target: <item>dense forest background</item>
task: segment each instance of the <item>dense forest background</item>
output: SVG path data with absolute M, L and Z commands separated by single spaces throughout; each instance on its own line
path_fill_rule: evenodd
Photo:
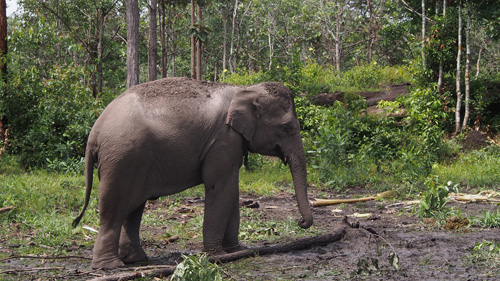
M 71 0 L 18 0 L 20 9 L 7 19 L 5 13 L 5 0 L 0 0 L 0 22 L 7 35 L 0 34 L 0 54 L 1 77 L 0 123 L 0 152 L 18 159 L 26 168 L 41 167 L 68 170 L 81 170 L 86 139 L 95 120 L 106 105 L 129 86 L 163 77 L 182 76 L 240 84 L 248 84 L 272 80 L 283 82 L 296 93 L 297 112 L 302 123 L 305 144 L 313 166 L 319 168 L 321 179 L 333 185 L 341 185 L 363 180 L 375 181 L 374 172 L 396 174 L 403 181 L 418 175 L 426 175 L 434 163 L 450 150 L 443 143 L 443 136 L 460 136 L 464 131 L 479 130 L 494 136 L 500 131 L 500 91 L 500 0 L 469 1 L 465 0 L 406 0 L 390 1 L 368 0 L 276 0 L 177 1 L 161 0 Z M 359 91 L 382 90 L 396 83 L 411 83 L 411 94 L 395 101 L 380 104 L 388 111 L 406 108 L 404 117 L 378 117 L 365 115 L 366 103 L 355 94 Z M 326 108 L 313 105 L 309 99 L 319 93 L 345 92 L 344 100 Z M 136 68 L 129 68 L 130 51 L 135 51 L 138 55 Z M 127 76 L 135 71 L 139 81 L 129 83 Z M 127 10 L 133 6 L 137 8 L 134 14 Z

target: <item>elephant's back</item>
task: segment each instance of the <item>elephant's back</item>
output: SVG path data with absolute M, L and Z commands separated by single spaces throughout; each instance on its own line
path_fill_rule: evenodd
M 174 77 L 170 78 L 165 78 L 137 85 L 131 88 L 122 95 L 134 94 L 140 96 L 143 102 L 149 102 L 153 103 L 158 101 L 160 99 L 181 99 L 204 98 L 219 90 L 221 90 L 227 87 L 235 87 L 231 85 L 217 82 L 193 80 L 193 79 L 182 77 Z

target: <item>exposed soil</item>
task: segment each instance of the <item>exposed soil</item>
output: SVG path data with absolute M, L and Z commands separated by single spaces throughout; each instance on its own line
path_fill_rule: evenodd
M 347 216 L 351 224 L 359 224 L 358 228 L 347 227 L 347 233 L 341 240 L 322 247 L 315 247 L 305 250 L 245 259 L 222 265 L 227 277 L 242 280 L 419 280 L 498 280 L 500 268 L 473 265 L 470 261 L 470 255 L 475 242 L 492 241 L 500 242 L 500 231 L 496 229 L 483 229 L 469 226 L 458 218 L 451 218 L 452 227 L 446 230 L 444 226 L 437 226 L 433 220 L 425 221 L 419 220 L 411 210 L 399 207 L 391 208 L 385 207 L 395 202 L 381 201 L 368 201 L 341 206 L 337 205 L 313 208 L 315 232 L 328 233 L 341 223 L 343 217 Z M 98 276 L 120 272 L 124 270 L 104 271 L 90 269 L 90 263 L 91 249 L 76 245 L 61 247 L 76 254 L 63 259 L 41 258 L 13 258 L 0 261 L 0 272 L 18 269 L 14 272 L 0 274 L 0 279 L 15 280 L 85 280 Z M 183 254 L 199 253 L 202 249 L 201 242 L 179 241 L 169 242 L 167 238 L 156 241 L 148 239 L 143 244 L 151 260 L 141 266 L 173 264 Z M 258 198 L 248 195 L 242 195 L 242 202 L 246 201 L 246 205 L 253 203 L 252 212 L 260 212 L 266 220 L 284 220 L 289 217 L 298 218 L 298 211 L 293 195 L 283 193 L 269 198 Z M 165 208 L 166 201 L 157 201 L 148 204 L 147 212 L 153 212 L 165 218 L 165 224 L 170 219 L 190 219 L 189 210 L 202 208 L 203 199 L 186 198 L 182 204 L 187 209 L 186 213 L 170 214 L 160 212 Z M 450 203 L 450 205 L 461 210 L 464 217 L 487 210 L 496 210 L 499 206 L 489 203 L 472 203 L 466 204 Z M 162 226 L 142 228 L 142 235 L 146 237 L 158 237 L 165 231 Z M 281 238 L 273 244 L 289 242 L 298 238 L 288 234 L 282 229 L 273 229 Z M 395 252 L 399 258 L 399 270 L 394 269 L 389 262 L 390 252 Z M 351 216 L 356 213 L 361 214 L 372 214 L 367 218 L 356 218 Z M 9 245 L 1 250 L 15 252 L 16 245 Z M 256 241 L 252 246 L 270 245 L 264 241 Z M 347 198 L 352 197 L 345 194 L 339 197 L 329 193 L 330 198 L 342 197 Z M 31 269 L 35 271 L 21 271 Z

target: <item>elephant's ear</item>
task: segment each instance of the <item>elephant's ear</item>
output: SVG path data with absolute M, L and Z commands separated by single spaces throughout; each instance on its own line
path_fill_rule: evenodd
M 233 97 L 228 110 L 228 116 L 227 114 L 226 124 L 230 126 L 235 130 L 241 134 L 242 134 L 245 139 L 249 141 L 253 136 L 255 132 L 256 128 L 257 110 L 256 105 L 256 101 L 259 95 L 256 92 L 244 90 L 236 93 Z

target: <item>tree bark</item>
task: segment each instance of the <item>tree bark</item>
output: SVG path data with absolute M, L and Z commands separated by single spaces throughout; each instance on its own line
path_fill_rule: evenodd
M 126 0 L 126 11 L 127 33 L 127 80 L 126 87 L 129 88 L 134 86 L 139 83 L 139 17 L 138 0 Z
M 191 49 L 191 78 L 194 79 L 196 78 L 195 67 L 195 52 L 196 54 L 195 47 L 195 38 L 193 33 L 191 36 L 191 43 L 190 41 Z M 195 23 L 195 0 L 191 0 L 191 26 L 194 27 Z
M 6 0 L 0 0 L 0 77 L 4 77 L 4 76 L 7 72 L 7 53 L 8 49 L 7 44 L 7 23 L 6 4 Z
M 458 49 L 457 58 L 456 81 L 456 92 L 457 100 L 455 112 L 455 133 L 459 133 L 461 129 L 461 113 L 462 95 L 460 87 L 461 81 L 461 65 L 462 43 L 462 0 L 459 1 L 458 22 Z
M 439 93 L 441 93 L 443 90 L 443 81 L 444 69 L 443 71 L 444 65 L 444 60 L 441 53 L 440 59 L 439 66 L 438 80 L 437 87 Z M 444 21 L 446 17 L 447 0 L 444 0 L 443 3 L 443 26 L 442 24 L 443 30 L 445 25 Z M 437 11 L 438 11 L 437 7 L 436 10 Z
M 234 51 L 234 36 L 236 21 L 237 12 L 238 4 L 238 0 L 235 0 L 234 8 L 232 18 L 232 23 L 231 36 L 230 47 L 229 60 L 230 70 L 232 74 L 236 69 L 236 63 Z
M 479 51 L 478 58 L 476 64 L 476 76 L 475 74 L 476 80 L 479 76 L 480 72 L 480 66 L 481 56 L 483 49 L 483 47 L 481 47 Z
M 148 61 L 148 81 L 152 81 L 156 80 L 157 74 L 157 67 L 156 69 L 157 63 L 157 7 L 158 5 L 157 0 L 151 0 L 149 10 L 150 14 L 149 31 L 149 38 Z
M 167 54 L 166 33 L 166 5 L 165 0 L 160 0 L 160 8 L 159 12 L 160 24 L 160 35 L 161 51 L 162 55 L 161 60 L 161 77 L 163 78 L 167 77 Z
M 201 38 L 198 38 L 197 43 L 197 50 L 196 69 L 196 79 L 201 81 L 202 77 L 202 42 Z M 198 32 L 202 31 L 201 30 L 202 14 L 202 8 L 199 4 L 197 7 L 198 19 L 199 24 L 200 22 L 200 27 L 198 28 Z
M 469 103 L 470 95 L 470 56 L 471 52 L 470 47 L 470 39 L 471 17 L 471 6 L 468 2 L 467 8 L 467 12 L 466 33 L 466 53 L 465 76 L 465 110 L 463 120 L 462 129 L 465 129 L 468 124 L 470 112 L 469 108 L 470 101 Z
M 426 65 L 425 50 L 425 46 L 426 34 L 425 36 L 426 30 L 426 21 L 425 17 L 426 11 L 425 4 L 425 0 L 422 0 L 422 49 L 421 53 L 422 57 L 422 64 L 425 69 Z
M 335 61 L 336 69 L 339 73 L 341 69 L 341 51 L 342 53 L 341 44 L 341 29 L 343 17 L 343 11 L 344 7 L 340 5 L 340 1 L 337 1 L 337 8 L 338 8 L 336 20 L 335 41 Z

